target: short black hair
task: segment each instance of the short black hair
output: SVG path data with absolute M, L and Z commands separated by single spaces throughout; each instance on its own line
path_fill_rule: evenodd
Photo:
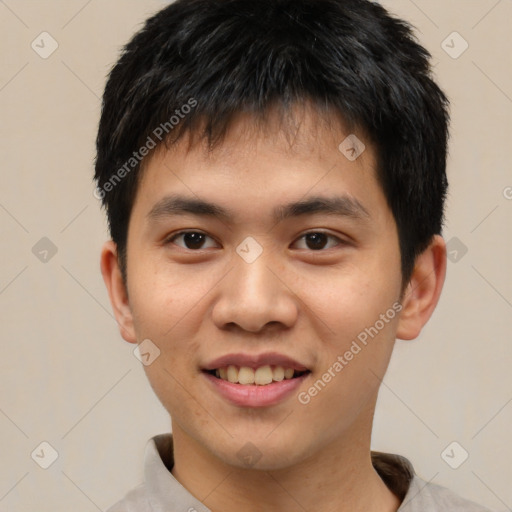
M 447 186 L 446 167 L 449 116 L 447 98 L 433 79 L 429 52 L 418 43 L 409 24 L 391 15 L 379 3 L 364 0 L 177 0 L 148 19 L 143 27 L 124 48 L 118 61 L 110 72 L 104 93 L 98 133 L 95 169 L 96 197 L 100 197 L 107 212 L 111 237 L 117 245 L 121 270 L 126 281 L 126 249 L 129 220 L 140 176 L 141 162 L 148 150 L 161 143 L 173 144 L 187 132 L 208 141 L 210 149 L 220 142 L 237 114 L 248 112 L 260 118 L 276 104 L 284 113 L 307 101 L 315 105 L 322 114 L 340 116 L 348 125 L 362 129 L 375 148 L 377 157 L 377 176 L 397 225 L 400 247 L 403 282 L 409 281 L 416 257 L 442 229 Z

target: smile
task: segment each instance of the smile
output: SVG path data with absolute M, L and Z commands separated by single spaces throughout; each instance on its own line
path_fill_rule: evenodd
M 266 365 L 255 368 L 244 366 L 239 367 L 234 365 L 230 365 L 209 371 L 208 373 L 218 378 L 231 383 L 236 383 L 246 385 L 254 385 L 263 386 L 271 384 L 273 382 L 279 382 L 299 377 L 309 371 L 298 371 L 288 367 Z
M 274 406 L 295 395 L 305 379 L 309 377 L 311 373 L 309 370 L 303 371 L 266 366 L 254 369 L 247 367 L 238 368 L 232 365 L 209 371 L 205 370 L 201 373 L 207 378 L 207 383 L 217 396 L 236 406 L 253 408 Z M 282 376 L 282 380 L 273 380 L 275 372 L 278 379 Z M 234 381 L 236 377 L 236 382 L 230 382 L 229 375 Z M 266 382 L 260 385 L 256 382 Z M 287 372 L 288 378 L 283 374 Z M 221 377 L 222 373 L 226 378 Z M 271 375 L 272 380 L 268 381 Z

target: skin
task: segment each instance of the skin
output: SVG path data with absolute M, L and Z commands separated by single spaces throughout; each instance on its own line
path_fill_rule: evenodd
M 144 368 L 153 389 L 171 416 L 175 458 L 172 475 L 214 512 L 249 511 L 397 511 L 401 501 L 386 487 L 370 462 L 371 429 L 379 385 L 386 371 L 396 338 L 415 339 L 436 307 L 445 277 L 446 251 L 443 239 L 438 235 L 418 258 L 410 281 L 403 289 L 396 224 L 375 175 L 375 151 L 362 133 L 355 132 L 367 149 L 352 163 L 337 148 L 351 131 L 339 123 L 323 123 L 310 108 L 298 115 L 291 140 L 272 117 L 262 130 L 249 116 L 239 115 L 222 144 L 208 154 L 203 144 L 181 139 L 173 148 L 157 150 L 145 164 L 129 223 L 127 253 L 127 284 L 122 281 L 114 242 L 106 241 L 101 256 L 101 268 L 122 337 L 132 344 L 149 338 L 162 351 L 158 359 Z M 254 409 L 234 406 L 216 393 L 200 369 L 210 360 L 231 352 L 259 353 L 271 351 L 289 355 L 312 370 L 298 391 L 306 391 L 350 346 L 353 340 L 399 300 L 403 309 L 307 404 L 299 403 L 296 392 L 276 406 Z M 287 218 L 276 223 L 270 214 L 276 206 L 313 197 L 347 196 L 358 200 L 369 213 L 356 218 L 319 213 Z M 147 217 L 156 203 L 171 193 L 212 202 L 232 211 L 232 218 L 222 219 L 193 214 Z M 253 263 L 246 263 L 235 250 L 248 235 L 255 239 L 264 251 Z M 262 453 L 256 465 L 248 466 L 236 454 L 249 441 Z M 184 229 L 206 233 L 203 248 L 193 249 L 183 236 L 172 237 Z M 303 236 L 307 232 L 324 232 L 333 237 L 321 238 L 326 247 L 318 249 Z

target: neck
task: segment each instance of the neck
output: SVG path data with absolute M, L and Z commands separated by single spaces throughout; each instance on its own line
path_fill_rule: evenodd
M 213 512 L 234 512 L 242 509 L 247 512 L 264 511 L 269 512 L 319 510 L 326 512 L 396 512 L 401 502 L 386 486 L 372 465 L 370 448 L 371 428 L 373 409 L 368 412 L 369 418 L 361 418 L 344 437 L 324 445 L 312 455 L 292 465 L 270 470 L 240 468 L 226 463 L 207 450 L 173 422 L 174 462 L 172 473 L 177 480 Z

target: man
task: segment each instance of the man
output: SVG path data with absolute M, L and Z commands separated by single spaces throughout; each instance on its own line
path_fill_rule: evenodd
M 154 437 L 147 446 L 144 482 L 110 511 L 361 511 L 372 512 L 449 510 L 480 511 L 484 509 L 416 476 L 407 458 L 370 451 L 372 422 L 378 393 L 396 339 L 415 339 L 437 305 L 446 272 L 446 248 L 441 234 L 446 187 L 447 99 L 430 75 L 429 53 L 416 42 L 407 24 L 390 16 L 379 4 L 363 0 L 178 0 L 148 20 L 125 48 L 106 85 L 97 142 L 96 193 L 107 209 L 111 237 L 102 250 L 101 268 L 123 339 L 138 346 L 151 386 L 171 416 L 172 433 Z

